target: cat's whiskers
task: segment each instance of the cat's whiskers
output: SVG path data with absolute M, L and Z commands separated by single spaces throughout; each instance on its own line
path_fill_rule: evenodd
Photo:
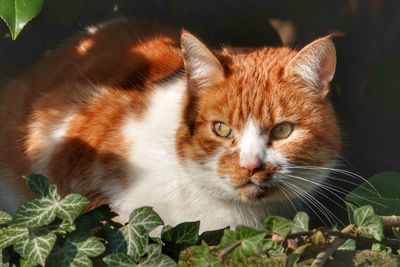
M 329 223 L 331 223 L 329 218 L 323 211 L 321 212 L 319 208 L 315 205 L 313 201 L 309 199 L 305 196 L 301 195 L 300 193 L 296 191 L 296 188 L 294 188 L 287 183 L 281 181 L 281 183 L 280 188 L 285 191 L 285 189 L 288 194 L 292 194 L 295 198 L 297 198 L 307 206 L 319 219 L 322 222 L 326 225 L 327 225 L 326 221 L 320 215 L 313 207 L 315 207 L 328 219 Z M 303 198 L 304 196 L 304 200 Z
M 325 189 L 344 202 L 345 201 L 343 197 L 339 196 L 337 193 L 343 194 L 347 192 L 343 191 L 331 187 L 322 183 L 322 184 L 317 183 L 313 181 L 309 180 L 306 179 L 298 176 L 286 174 L 288 175 L 285 176 L 299 180 L 303 182 L 307 182 L 317 186 L 309 186 L 307 187 L 311 190 L 309 191 L 314 191 L 318 192 L 322 195 L 324 195 L 319 189 L 319 187 L 321 187 Z M 302 183 L 301 185 L 307 186 L 306 183 Z M 342 207 L 342 206 L 335 202 L 338 205 Z
M 339 203 L 339 202 L 329 197 L 325 194 L 323 190 L 319 189 L 319 187 L 316 187 L 308 185 L 302 181 L 300 182 L 297 180 L 295 180 L 291 183 L 299 182 L 298 186 L 302 186 L 307 188 L 312 193 L 316 193 L 322 197 L 323 197 L 332 203 L 333 203 L 337 206 L 343 209 L 345 209 L 344 205 Z M 336 194 L 332 192 L 328 189 L 322 186 L 323 189 L 325 189 L 336 196 L 338 198 L 344 203 L 345 201 L 343 198 Z M 341 194 L 345 194 L 345 192 L 341 192 Z
M 377 196 L 381 197 L 381 196 L 374 186 L 366 179 L 363 177 L 353 172 L 342 169 L 326 167 L 318 166 L 311 166 L 307 165 L 309 166 L 288 166 L 287 169 L 292 170 L 300 169 L 301 170 L 312 170 L 327 171 L 339 173 L 345 175 L 347 175 L 351 177 L 367 183 L 370 186 Z M 355 183 L 355 185 L 359 185 L 357 184 Z
M 344 225 L 344 223 L 332 212 L 327 208 L 318 200 L 308 192 L 296 185 L 292 183 L 284 181 L 282 181 L 285 185 L 292 188 L 293 192 L 297 192 L 298 196 L 304 195 L 302 196 L 304 197 L 325 216 L 331 225 L 338 223 L 342 224 L 340 225 Z M 333 221 L 335 223 L 332 223 L 332 219 Z M 295 191 L 297 190 L 298 192 Z
M 330 180 L 323 179 L 324 177 L 325 176 L 321 176 L 318 180 L 318 181 L 322 181 L 322 183 L 318 183 L 314 181 L 313 182 L 310 178 L 308 179 L 304 177 L 297 176 L 295 175 L 285 174 L 285 176 L 286 176 L 314 184 L 316 186 L 314 190 L 319 187 L 321 187 L 325 189 L 340 199 L 345 203 L 347 201 L 342 197 L 339 196 L 335 193 L 345 194 L 350 192 L 342 189 L 334 185 L 328 184 L 325 182 Z M 378 202 L 368 199 L 357 194 L 353 193 L 353 197 L 354 196 L 363 200 L 379 206 L 386 207 L 386 206 Z M 372 191 L 369 192 L 373 193 Z
M 292 201 L 292 200 L 283 189 L 284 188 L 280 185 L 277 186 L 277 187 L 283 194 L 291 205 L 296 212 L 298 212 L 298 210 Z M 287 201 L 283 201 L 281 202 L 285 202 Z

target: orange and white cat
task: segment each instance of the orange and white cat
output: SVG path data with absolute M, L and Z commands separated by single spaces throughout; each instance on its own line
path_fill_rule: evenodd
M 180 33 L 159 26 L 125 21 L 116 21 L 91 28 L 68 41 L 31 70 L 1 88 L 0 109 L 0 208 L 13 212 L 20 201 L 31 197 L 21 176 L 30 173 L 39 173 L 49 177 L 50 181 L 57 185 L 62 194 L 73 192 L 83 194 L 91 200 L 91 208 L 107 202 L 125 221 L 133 209 L 142 206 L 152 206 L 169 225 L 185 221 L 201 220 L 202 230 L 215 229 L 242 224 L 260 228 L 265 217 L 270 214 L 287 214 L 293 212 L 287 204 L 294 198 L 307 194 L 317 187 L 328 173 L 327 169 L 334 164 L 340 150 L 340 133 L 328 95 L 336 64 L 336 51 L 329 36 L 312 42 L 299 51 L 284 47 L 210 49 L 190 33 Z M 322 168 L 301 168 L 301 166 L 316 166 Z M 302 184 L 301 179 L 314 182 Z

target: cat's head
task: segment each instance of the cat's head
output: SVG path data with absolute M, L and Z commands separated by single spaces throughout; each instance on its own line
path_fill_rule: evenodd
M 227 48 L 213 52 L 191 34 L 183 32 L 181 41 L 187 80 L 187 92 L 183 103 L 182 122 L 177 135 L 177 151 L 193 182 L 205 190 L 213 193 L 218 197 L 232 200 L 237 199 L 253 202 L 267 200 L 280 190 L 295 195 L 294 191 L 303 194 L 297 188 L 308 192 L 320 183 L 328 168 L 333 165 L 340 151 L 341 144 L 340 133 L 333 110 L 328 98 L 329 86 L 334 74 L 336 65 L 336 51 L 330 37 L 321 38 L 309 44 L 299 51 L 284 47 L 252 49 L 241 49 Z

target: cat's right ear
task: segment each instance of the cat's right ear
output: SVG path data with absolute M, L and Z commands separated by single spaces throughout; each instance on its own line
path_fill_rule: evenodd
M 336 50 L 332 40 L 332 35 L 330 35 L 316 40 L 309 44 L 299 51 L 297 55 L 292 59 L 286 67 L 286 74 L 290 77 L 296 80 L 300 79 L 303 83 L 315 93 L 325 97 L 329 91 L 329 84 L 332 80 L 335 72 L 336 64 Z
M 198 39 L 191 34 L 183 30 L 181 37 L 181 43 L 185 67 L 188 79 L 189 82 L 193 83 L 196 87 L 203 88 L 208 87 L 220 82 L 224 79 L 224 71 L 223 67 L 219 61 L 207 47 Z

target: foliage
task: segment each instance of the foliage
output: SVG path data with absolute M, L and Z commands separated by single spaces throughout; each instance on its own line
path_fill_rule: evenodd
M 8 27 L 11 33 L 12 39 L 15 40 L 27 23 L 37 15 L 40 11 L 43 4 L 43 0 L 0 0 L 0 17 L 4 20 Z
M 75 194 L 69 194 L 62 198 L 58 193 L 56 186 L 49 183 L 46 177 L 39 175 L 31 175 L 26 178 L 30 190 L 39 195 L 38 199 L 22 202 L 14 215 L 0 211 L 0 247 L 2 251 L 0 259 L 4 264 L 27 266 L 91 266 L 95 265 L 120 266 L 177 266 L 177 253 L 169 253 L 173 250 L 181 251 L 190 247 L 194 248 L 189 262 L 178 262 L 180 266 L 192 265 L 199 266 L 221 266 L 228 262 L 232 264 L 249 263 L 255 256 L 264 257 L 274 257 L 278 255 L 286 255 L 286 265 L 291 266 L 310 263 L 330 246 L 340 250 L 355 250 L 359 242 L 369 244 L 372 251 L 388 253 L 396 252 L 400 246 L 399 224 L 391 229 L 393 238 L 384 237 L 383 224 L 380 216 L 375 213 L 373 206 L 369 205 L 358 207 L 352 205 L 352 214 L 353 222 L 341 231 L 324 227 L 309 230 L 309 216 L 304 212 L 298 212 L 292 220 L 272 215 L 265 220 L 265 229 L 255 229 L 240 225 L 233 229 L 224 229 L 205 233 L 199 236 L 200 222 L 184 222 L 175 226 L 166 225 L 156 212 L 150 207 L 143 207 L 133 210 L 125 226 L 112 220 L 117 214 L 111 211 L 108 206 L 102 206 L 84 214 L 84 211 L 89 202 L 85 197 Z M 217 246 L 207 245 L 223 232 Z M 151 235 L 157 227 L 162 233 L 158 236 Z M 336 245 L 338 239 L 343 239 L 339 246 Z
M 400 173 L 396 172 L 384 172 L 373 176 L 353 191 L 346 196 L 346 200 L 358 206 L 367 205 L 371 205 L 374 209 L 379 215 L 387 215 L 400 214 L 400 182 Z

